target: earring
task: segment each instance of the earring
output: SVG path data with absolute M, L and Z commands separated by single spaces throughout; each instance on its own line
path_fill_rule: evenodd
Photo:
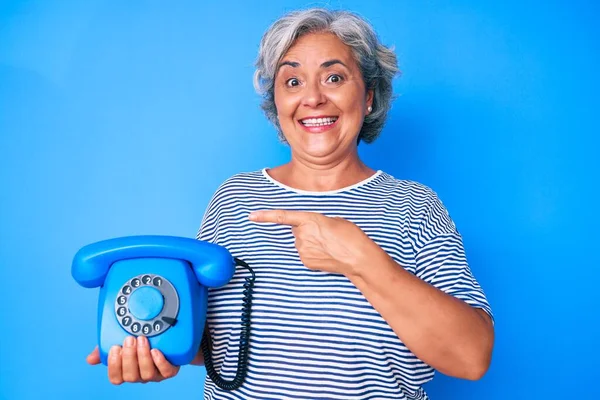
M 368 106 L 368 108 L 367 109 L 369 113 L 372 112 L 372 106 Z

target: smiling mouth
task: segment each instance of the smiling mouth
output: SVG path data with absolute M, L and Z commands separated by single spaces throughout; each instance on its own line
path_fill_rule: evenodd
M 298 121 L 304 126 L 308 128 L 319 127 L 324 127 L 332 125 L 338 120 L 338 116 L 335 116 L 331 117 L 309 118 L 302 119 Z

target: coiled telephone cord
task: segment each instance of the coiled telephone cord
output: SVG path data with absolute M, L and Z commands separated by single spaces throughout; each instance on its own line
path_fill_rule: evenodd
M 224 390 L 235 390 L 241 386 L 246 376 L 247 372 L 249 353 L 249 344 L 251 315 L 252 297 L 253 287 L 255 279 L 255 273 L 247 263 L 237 258 L 234 258 L 236 265 L 248 269 L 252 276 L 245 278 L 243 297 L 243 301 L 241 323 L 241 331 L 239 343 L 238 366 L 234 379 L 230 381 L 225 380 L 215 371 L 212 360 L 211 349 L 211 340 L 207 329 L 205 329 L 201 344 L 201 348 L 204 356 L 205 368 L 210 379 L 220 388 Z

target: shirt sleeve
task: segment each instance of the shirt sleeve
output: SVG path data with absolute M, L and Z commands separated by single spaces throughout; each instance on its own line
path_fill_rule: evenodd
M 217 214 L 215 211 L 214 203 L 212 198 L 205 211 L 199 228 L 196 235 L 196 239 L 201 241 L 214 242 L 216 238 L 217 227 L 218 221 Z
M 419 228 L 418 235 L 416 257 L 416 276 L 448 294 L 455 297 L 476 308 L 481 308 L 494 320 L 493 314 L 490 305 L 482 288 L 474 276 L 468 263 L 463 244 L 463 240 L 447 210 L 435 193 L 431 192 L 430 202 Z
M 221 211 L 221 205 L 223 198 L 228 195 L 224 192 L 224 187 L 228 181 L 226 181 L 219 186 L 209 201 L 202 218 L 201 223 L 196 235 L 197 240 L 205 241 L 215 243 L 218 241 L 219 223 L 219 218 Z

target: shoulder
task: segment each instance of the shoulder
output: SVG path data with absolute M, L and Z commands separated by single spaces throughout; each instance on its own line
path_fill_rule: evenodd
M 265 182 L 264 176 L 262 170 L 240 172 L 230 176 L 223 180 L 217 187 L 211 199 L 211 203 L 214 203 L 224 196 L 230 196 L 237 193 L 241 193 L 253 187 L 263 186 Z
M 218 187 L 216 192 L 233 189 L 237 187 L 241 187 L 250 186 L 263 183 L 264 179 L 263 170 L 259 170 L 249 171 L 243 172 L 239 172 L 226 178 Z
M 389 193 L 387 203 L 388 208 L 397 210 L 402 217 L 407 219 L 412 224 L 426 230 L 431 230 L 440 233 L 454 232 L 456 227 L 448 211 L 437 192 L 429 186 L 423 183 L 412 180 L 399 179 L 387 174 L 383 184 L 388 185 Z
M 206 212 L 210 214 L 216 213 L 220 210 L 239 206 L 241 200 L 246 198 L 246 201 L 253 198 L 258 194 L 263 193 L 270 189 L 270 184 L 263 174 L 264 169 L 250 171 L 238 172 L 226 178 L 217 186 L 209 200 Z
M 425 206 L 430 206 L 439 200 L 437 193 L 429 186 L 423 183 L 413 180 L 397 178 L 390 174 L 382 172 L 379 185 L 385 192 L 390 194 L 389 199 L 392 202 L 418 204 Z
M 230 176 L 223 180 L 216 188 L 209 200 L 203 216 L 200 229 L 197 236 L 203 240 L 214 241 L 218 232 L 221 218 L 225 214 L 229 213 L 234 210 L 239 206 L 238 200 L 244 196 L 244 193 L 248 193 L 249 188 L 259 186 L 264 179 L 262 176 L 262 169 L 255 171 L 240 172 Z

